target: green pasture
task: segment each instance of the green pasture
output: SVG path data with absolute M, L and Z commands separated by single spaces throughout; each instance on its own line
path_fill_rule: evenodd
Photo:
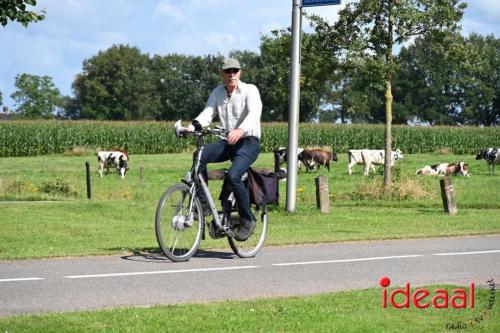
M 49 257 L 117 254 L 158 250 L 154 230 L 154 218 L 157 202 L 165 189 L 182 178 L 190 166 L 191 153 L 156 155 L 131 155 L 130 169 L 123 181 L 113 172 L 98 179 L 96 157 L 92 154 L 82 156 L 58 155 L 0 158 L 0 260 Z M 347 155 L 339 154 L 340 161 L 333 164 L 329 173 L 323 168 L 314 173 L 301 172 L 298 176 L 296 213 L 285 213 L 286 182 L 280 182 L 281 201 L 279 206 L 270 208 L 270 227 L 267 245 L 280 245 L 377 239 L 390 239 L 500 233 L 500 169 L 495 176 L 489 176 L 485 161 L 476 161 L 472 155 L 454 155 L 445 152 L 441 154 L 406 154 L 404 160 L 396 164 L 394 171 L 396 177 L 394 194 L 388 197 L 378 193 L 383 176 L 362 177 L 362 166 L 355 166 L 353 176 L 347 175 Z M 438 177 L 416 177 L 415 170 L 426 164 L 464 160 L 469 163 L 471 177 L 453 177 L 459 212 L 453 217 L 443 214 Z M 314 178 L 326 174 L 329 182 L 331 213 L 322 215 L 316 207 Z M 207 235 L 201 247 L 229 250 L 226 240 L 213 240 Z M 86 198 L 85 163 L 88 159 L 91 165 L 92 201 Z M 255 166 L 272 168 L 273 160 L 272 153 L 260 154 Z M 217 196 L 221 186 L 221 181 L 211 181 L 210 186 L 213 195 Z M 228 165 L 212 165 L 213 169 Z
M 381 308 L 381 287 L 357 291 L 349 291 L 311 296 L 241 301 L 212 302 L 208 304 L 193 304 L 158 306 L 147 308 L 126 308 L 96 311 L 14 316 L 0 319 L 0 332 L 135 332 L 327 332 L 446 332 L 453 331 L 480 332 L 500 332 L 500 310 L 496 303 L 489 309 L 491 293 L 486 286 L 475 290 L 475 308 L 457 309 L 450 308 L 444 309 L 429 308 L 421 309 L 412 307 L 408 309 Z M 432 291 L 438 288 L 446 289 L 451 296 L 456 286 L 426 286 L 427 290 Z M 495 295 L 498 301 L 498 290 Z

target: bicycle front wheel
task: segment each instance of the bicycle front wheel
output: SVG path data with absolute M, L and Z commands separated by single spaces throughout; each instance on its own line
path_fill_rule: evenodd
M 253 257 L 259 253 L 263 246 L 266 238 L 268 226 L 268 222 L 267 205 L 251 205 L 253 214 L 257 219 L 255 229 L 253 233 L 247 240 L 243 241 L 239 241 L 232 237 L 227 237 L 231 248 L 235 254 L 242 258 L 248 258 Z M 232 213 L 237 215 L 237 212 Z
M 162 251 L 167 258 L 175 262 L 186 261 L 194 255 L 199 246 L 202 237 L 204 218 L 201 203 L 197 197 L 194 198 L 192 208 L 191 201 L 190 188 L 184 184 L 178 184 L 172 186 L 165 191 L 162 196 L 157 207 L 155 224 L 157 241 Z

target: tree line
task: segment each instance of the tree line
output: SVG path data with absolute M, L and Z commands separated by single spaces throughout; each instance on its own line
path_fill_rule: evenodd
M 202 110 L 212 89 L 220 83 L 219 70 L 223 58 L 221 54 L 200 56 L 170 54 L 163 56 L 144 53 L 137 47 L 126 45 L 114 45 L 83 61 L 82 72 L 78 74 L 72 84 L 73 96 L 62 96 L 50 76 L 38 76 L 25 73 L 17 75 L 15 79 L 16 90 L 10 95 L 16 104 L 15 114 L 20 117 L 113 120 L 160 120 L 191 119 Z M 500 120 L 500 40 L 492 35 L 486 36 L 475 34 L 464 37 L 457 31 L 450 29 L 440 35 L 423 34 L 401 48 L 391 64 L 393 123 L 404 124 L 409 122 L 436 125 L 497 125 Z M 301 121 L 372 123 L 383 123 L 386 119 L 386 88 L 384 76 L 371 55 L 354 56 L 338 49 L 339 40 L 328 24 L 318 17 L 309 17 L 315 31 L 302 34 L 302 58 L 300 116 Z M 286 121 L 288 116 L 291 34 L 289 29 L 281 29 L 261 37 L 259 53 L 245 50 L 234 50 L 229 55 L 239 59 L 243 67 L 242 80 L 259 86 L 264 108 L 262 117 L 264 121 Z

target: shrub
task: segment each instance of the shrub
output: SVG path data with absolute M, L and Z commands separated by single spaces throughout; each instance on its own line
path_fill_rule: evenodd
M 23 180 L 15 180 L 7 184 L 6 189 L 8 193 L 19 194 L 17 195 L 29 193 L 27 194 L 32 194 L 37 192 L 37 188 L 34 184 L 29 181 Z
M 55 195 L 59 195 L 67 197 L 77 197 L 80 195 L 74 190 L 73 190 L 69 183 L 60 179 L 55 179 L 57 180 L 53 181 L 44 182 L 40 188 L 40 191 L 44 193 Z
M 389 192 L 385 192 L 383 185 L 379 178 L 370 180 L 366 183 L 359 186 L 354 192 L 347 194 L 348 199 L 357 201 L 370 200 L 394 200 L 398 201 L 407 200 L 419 200 L 433 197 L 434 193 L 416 180 L 405 177 L 401 175 L 393 179 L 393 185 Z

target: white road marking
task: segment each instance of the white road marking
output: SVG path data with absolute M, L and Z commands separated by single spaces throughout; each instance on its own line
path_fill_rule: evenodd
M 259 268 L 259 266 L 235 266 L 231 267 L 209 268 L 190 269 L 180 270 L 158 271 L 131 272 L 125 273 L 115 273 L 103 274 L 81 275 L 63 276 L 63 278 L 73 279 L 92 278 L 108 277 L 129 276 L 145 275 L 164 274 L 187 273 L 196 272 L 200 272 L 223 271 L 229 270 L 252 269 Z
M 12 278 L 0 279 L 0 282 L 10 282 L 27 281 L 31 281 L 44 280 L 44 278 L 36 277 L 33 277 L 29 278 Z
M 464 252 L 446 253 L 437 253 L 432 255 L 439 256 L 444 256 L 463 255 L 467 255 L 480 254 L 499 253 L 500 253 L 500 250 L 490 250 L 486 251 L 480 251 Z
M 147 271 L 139 272 L 117 273 L 78 275 L 63 276 L 63 278 L 72 279 L 95 278 L 108 277 L 131 276 L 165 274 L 190 273 L 199 272 L 224 271 L 229 270 L 254 269 L 263 267 L 261 266 L 233 266 L 231 267 L 189 269 L 180 270 L 158 271 Z M 271 266 L 290 266 L 303 265 L 324 264 L 339 263 L 358 262 L 384 260 L 425 257 L 427 255 L 401 255 L 397 256 L 393 256 L 373 257 L 361 258 L 343 259 L 318 261 L 298 262 L 281 263 L 271 264 Z M 500 253 L 500 250 L 487 250 L 483 251 L 460 252 L 440 253 L 431 254 L 434 256 L 449 256 L 468 255 L 483 254 Z M 0 279 L 0 282 L 12 282 L 35 281 L 45 280 L 45 278 L 37 277 L 27 277 L 25 278 L 6 278 Z
M 395 256 L 377 257 L 359 258 L 349 259 L 329 260 L 321 261 L 299 262 L 286 263 L 272 264 L 274 266 L 287 266 L 300 265 L 321 264 L 338 263 L 355 262 L 366 261 L 385 260 L 394 259 L 407 258 L 411 258 L 422 257 L 425 255 L 402 255 L 400 256 Z

